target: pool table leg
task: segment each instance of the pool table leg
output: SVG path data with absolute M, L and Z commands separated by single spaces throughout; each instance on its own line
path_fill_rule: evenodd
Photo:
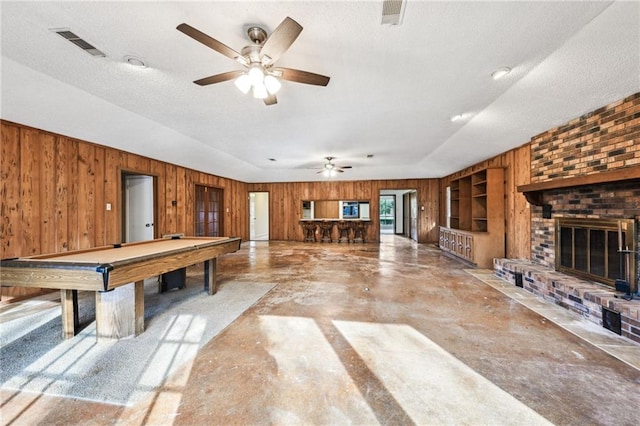
M 217 267 L 217 258 L 214 258 L 204 262 L 204 270 L 205 280 L 204 287 L 207 292 L 208 290 L 208 295 L 212 295 L 216 293 L 217 289 L 217 281 L 216 277 Z
M 105 339 L 118 339 L 130 336 L 136 336 L 140 334 L 144 331 L 144 281 L 142 280 L 127 285 L 121 286 L 107 292 L 96 292 L 96 332 L 98 340 Z
M 78 326 L 78 313 L 77 290 L 71 290 L 61 289 L 62 324 L 62 339 L 69 339 L 74 337 Z

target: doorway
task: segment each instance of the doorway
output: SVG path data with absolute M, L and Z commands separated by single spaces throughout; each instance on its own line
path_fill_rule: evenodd
M 380 216 L 380 233 L 389 234 L 396 234 L 396 210 L 395 203 L 396 205 L 395 195 L 380 195 L 380 206 L 379 210 Z
M 410 200 L 410 230 L 409 234 L 411 239 L 417 242 L 418 240 L 418 208 L 417 191 L 414 190 L 410 192 L 409 196 Z
M 196 185 L 195 188 L 195 236 L 220 237 L 223 230 L 223 205 L 224 195 L 222 189 L 200 185 Z
M 380 234 L 393 234 L 406 237 L 417 241 L 418 237 L 418 217 L 417 194 L 416 189 L 406 189 L 380 190 L 380 207 L 379 211 L 380 217 Z
M 269 192 L 249 192 L 249 213 L 250 235 L 250 240 L 255 240 L 262 241 L 269 240 Z
M 124 172 L 122 174 L 122 206 L 123 204 L 122 217 L 123 224 L 122 231 L 123 232 L 122 239 L 125 242 L 131 242 L 151 240 L 155 238 L 154 221 L 155 214 L 154 177 L 146 175 L 135 174 Z

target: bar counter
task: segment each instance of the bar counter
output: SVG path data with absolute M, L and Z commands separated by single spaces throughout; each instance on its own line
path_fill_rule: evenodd
M 366 242 L 366 235 L 367 225 L 372 221 L 369 219 L 346 219 L 324 218 L 316 218 L 312 219 L 301 219 L 300 222 L 304 232 L 304 242 L 318 242 L 317 234 L 321 235 L 319 242 L 360 243 Z M 337 229 L 338 238 L 334 238 L 334 228 Z

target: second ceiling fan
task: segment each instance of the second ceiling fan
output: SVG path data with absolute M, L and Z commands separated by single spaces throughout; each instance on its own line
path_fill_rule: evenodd
M 345 169 L 350 169 L 353 167 L 349 165 L 341 166 L 334 165 L 336 164 L 331 161 L 335 159 L 335 157 L 324 157 L 327 161 L 323 166 L 321 170 L 316 173 L 322 173 L 324 176 L 331 177 L 336 175 L 336 173 L 343 173 Z
M 300 34 L 303 28 L 293 19 L 286 17 L 268 38 L 265 30 L 256 26 L 250 27 L 247 32 L 252 44 L 244 47 L 240 53 L 202 32 L 185 23 L 180 24 L 177 29 L 192 38 L 210 48 L 236 61 L 245 67 L 245 70 L 235 70 L 207 77 L 194 81 L 194 83 L 203 86 L 227 81 L 235 79 L 235 85 L 244 93 L 248 93 L 251 89 L 255 98 L 263 99 L 265 105 L 273 105 L 277 103 L 276 93 L 280 88 L 280 79 L 294 82 L 321 86 L 325 86 L 329 83 L 330 77 L 301 70 L 273 66 L 281 56 L 290 47 Z

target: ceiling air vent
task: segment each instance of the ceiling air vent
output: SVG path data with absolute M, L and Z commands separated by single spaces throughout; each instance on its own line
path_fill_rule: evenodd
M 51 30 L 70 42 L 74 44 L 93 56 L 104 57 L 106 55 L 95 47 L 78 36 L 67 28 L 59 28 L 57 29 L 51 29 Z
M 383 0 L 382 20 L 381 24 L 399 25 L 401 22 L 405 4 L 405 0 Z

